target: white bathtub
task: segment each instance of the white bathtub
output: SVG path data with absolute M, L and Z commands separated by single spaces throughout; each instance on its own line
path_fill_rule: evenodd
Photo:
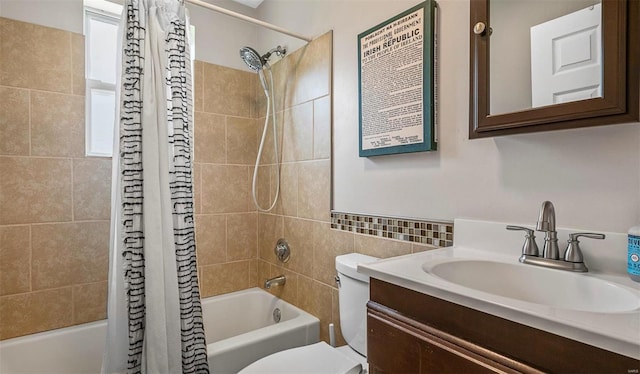
M 209 362 L 213 373 L 234 373 L 258 359 L 281 350 L 314 343 L 319 341 L 319 319 L 281 300 L 258 288 L 250 289 L 208 298 L 202 301 Z M 0 373 L 5 374 L 27 373 L 32 374 L 84 374 L 100 372 L 106 329 L 106 320 L 0 341 Z M 273 313 L 276 308 L 280 309 L 281 319 L 279 323 L 274 322 Z

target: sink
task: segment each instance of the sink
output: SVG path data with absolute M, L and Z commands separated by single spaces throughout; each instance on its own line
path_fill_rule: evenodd
M 465 259 L 440 262 L 426 262 L 421 266 L 424 271 L 443 280 L 474 290 L 512 299 L 558 308 L 601 313 L 615 313 L 632 311 L 640 309 L 640 297 L 638 293 L 626 288 L 599 278 L 583 274 L 579 274 L 521 264 L 517 263 L 513 264 L 494 261 Z

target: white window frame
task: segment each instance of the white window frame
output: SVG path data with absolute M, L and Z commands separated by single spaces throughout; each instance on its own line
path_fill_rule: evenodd
M 83 0 L 84 4 L 84 24 L 85 46 L 85 152 L 86 156 L 97 157 L 112 157 L 112 151 L 107 153 L 93 151 L 91 148 L 91 138 L 93 126 L 91 119 L 91 90 L 98 90 L 116 93 L 116 83 L 110 83 L 88 78 L 91 70 L 89 55 L 89 36 L 87 35 L 90 29 L 89 22 L 93 19 L 117 25 L 119 25 L 123 6 L 106 0 Z M 192 72 L 195 59 L 195 27 L 190 24 L 189 34 L 189 38 Z M 116 56 L 114 56 L 114 63 L 116 60 Z M 117 120 L 112 124 L 115 126 Z M 194 74 L 192 73 L 192 79 Z M 116 105 L 120 104 L 116 102 Z
M 116 84 L 88 78 L 91 71 L 91 62 L 89 56 L 89 47 L 90 39 L 88 35 L 89 29 L 89 22 L 92 20 L 97 20 L 101 22 L 109 23 L 117 26 L 120 22 L 122 6 L 105 1 L 85 0 L 84 13 L 85 55 L 85 147 L 85 152 L 86 156 L 102 157 L 111 157 L 113 152 L 98 152 L 91 149 L 92 130 L 94 126 L 91 120 L 92 116 L 91 109 L 91 90 L 98 90 L 112 92 L 115 96 L 116 92 Z M 116 60 L 116 56 L 114 56 L 114 64 Z

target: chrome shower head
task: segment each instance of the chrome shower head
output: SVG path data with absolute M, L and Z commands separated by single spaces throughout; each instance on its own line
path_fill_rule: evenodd
M 253 70 L 258 71 L 263 67 L 265 62 L 260 55 L 256 50 L 250 47 L 241 47 L 240 50 L 240 56 L 244 62 L 248 66 Z
M 248 67 L 255 71 L 260 71 L 263 67 L 266 62 L 259 54 L 257 51 L 250 47 L 246 46 L 240 49 L 240 56 L 244 62 L 248 65 Z
M 268 61 L 273 53 L 281 57 L 286 54 L 286 49 L 280 46 L 272 49 L 265 54 L 261 56 L 256 50 L 250 47 L 246 46 L 240 49 L 240 55 L 242 59 L 248 66 L 248 67 L 257 72 L 261 70 L 264 67 L 268 65 Z

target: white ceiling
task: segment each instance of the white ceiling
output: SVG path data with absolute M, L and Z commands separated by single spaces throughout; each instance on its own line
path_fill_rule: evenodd
M 241 4 L 254 8 L 256 8 L 264 1 L 262 0 L 232 0 L 234 1 Z

